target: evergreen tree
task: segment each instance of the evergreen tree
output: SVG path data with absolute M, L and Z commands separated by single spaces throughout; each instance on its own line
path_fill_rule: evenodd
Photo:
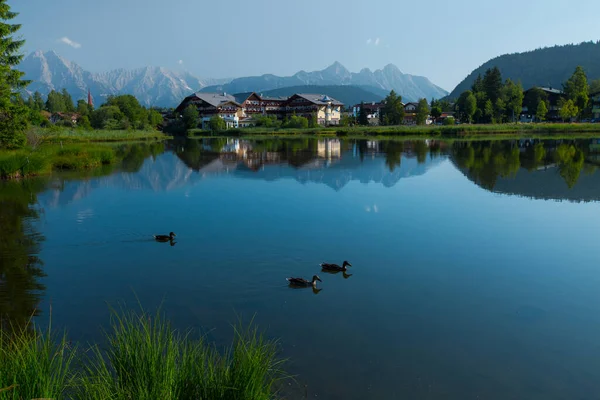
M 61 92 L 64 104 L 64 111 L 67 112 L 74 112 L 75 108 L 72 97 L 71 96 L 65 88 L 63 88 Z
M 425 125 L 429 114 L 429 109 L 427 101 L 425 98 L 419 100 L 416 110 L 416 121 L 417 125 Z
M 483 80 L 483 87 L 485 94 L 486 92 L 487 99 L 491 100 L 493 105 L 501 95 L 502 85 L 502 77 L 500 71 L 497 67 L 493 67 L 495 68 L 488 69 L 485 74 Z
M 402 103 L 402 97 L 396 94 L 396 93 L 393 89 L 384 101 L 384 106 L 381 111 L 380 122 L 383 125 L 399 125 L 403 123 L 405 114 L 404 107 Z
M 80 99 L 79 101 L 78 99 L 76 111 L 79 115 L 84 116 L 90 116 L 92 112 L 92 107 L 88 104 L 86 100 Z
M 477 110 L 477 100 L 474 94 L 470 91 L 466 91 L 462 93 L 457 102 L 457 105 L 461 121 L 471 123 L 475 114 Z
M 24 55 L 19 52 L 24 43 L 24 40 L 15 40 L 13 36 L 17 33 L 21 25 L 8 23 L 15 18 L 18 14 L 12 11 L 6 0 L 0 0 L 0 147 L 13 148 L 17 148 L 23 146 L 26 142 L 26 140 L 24 132 L 28 124 L 27 120 L 29 112 L 26 107 L 11 102 L 11 95 L 26 86 L 30 83 L 21 79 L 25 74 L 15 68 L 21 61 Z
M 44 110 L 45 106 L 42 96 L 38 91 L 36 91 L 33 96 L 33 99 L 35 104 L 35 108 L 37 111 L 41 111 Z
M 474 94 L 485 91 L 484 90 L 484 87 L 482 78 L 480 74 L 477 77 L 471 87 L 471 92 Z
M 358 115 L 358 124 L 364 126 L 365 126 L 369 124 L 368 115 L 367 111 L 364 106 L 365 105 L 364 102 L 361 102 L 360 109 Z

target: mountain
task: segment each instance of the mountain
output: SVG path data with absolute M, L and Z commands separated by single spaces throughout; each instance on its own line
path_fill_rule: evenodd
M 205 92 L 225 92 L 229 93 L 252 92 L 263 92 L 275 89 L 300 86 L 314 86 L 351 85 L 373 87 L 388 92 L 392 89 L 402 95 L 404 101 L 415 101 L 421 98 L 440 98 L 447 95 L 446 91 L 430 82 L 427 78 L 402 73 L 396 66 L 389 64 L 380 70 L 372 71 L 368 69 L 364 69 L 358 73 L 350 73 L 340 62 L 336 62 L 322 71 L 307 72 L 301 71 L 289 77 L 281 77 L 270 74 L 260 76 L 237 78 L 226 84 L 206 87 L 201 90 Z
M 479 74 L 483 76 L 486 70 L 495 66 L 499 68 L 504 79 L 509 78 L 514 81 L 520 81 L 525 89 L 535 86 L 553 87 L 558 88 L 571 76 L 578 65 L 583 66 L 589 79 L 600 79 L 600 41 L 598 42 L 586 42 L 576 45 L 555 46 L 521 53 L 509 54 L 492 59 L 476 69 L 455 88 L 448 97 L 457 99 L 461 93 L 469 89 Z
M 75 63 L 63 58 L 53 51 L 45 52 L 37 51 L 26 57 L 18 67 L 25 73 L 25 79 L 32 80 L 32 84 L 27 87 L 27 92 L 32 93 L 36 91 L 46 95 L 52 90 L 61 90 L 65 87 L 75 100 L 87 98 L 88 88 L 92 93 L 96 104 L 101 104 L 108 95 L 131 94 L 137 97 L 141 103 L 147 106 L 171 107 L 179 103 L 185 96 L 206 86 L 223 82 L 216 80 L 201 80 L 186 72 L 177 72 L 158 67 L 147 67 L 131 70 L 119 69 L 104 73 L 92 73 L 85 70 Z
M 359 103 L 363 101 L 368 103 L 373 102 L 379 102 L 387 96 L 388 92 L 382 89 L 374 87 L 347 85 L 349 86 L 337 85 L 317 86 L 308 85 L 304 86 L 296 86 L 288 87 L 261 92 L 261 95 L 273 97 L 288 97 L 296 93 L 317 93 L 326 94 L 342 102 L 347 106 L 351 106 Z

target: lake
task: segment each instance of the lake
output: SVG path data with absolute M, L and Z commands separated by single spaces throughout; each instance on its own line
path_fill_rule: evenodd
M 592 399 L 600 394 L 600 174 L 600 140 L 424 141 L 401 142 L 334 139 L 244 140 L 220 138 L 131 145 L 121 166 L 0 184 L 0 312 L 3 323 L 24 324 L 34 313 L 36 323 L 47 325 L 51 313 L 53 327 L 68 329 L 71 338 L 83 343 L 99 341 L 110 317 L 109 305 L 125 304 L 152 310 L 160 306 L 178 329 L 197 328 L 218 345 L 229 343 L 235 322 L 252 320 L 272 338 L 279 338 L 287 372 L 297 376 L 283 392 L 290 398 L 308 398 L 341 399 Z M 289 289 L 286 276 L 310 277 L 320 275 L 319 291 Z M 346 259 L 353 265 L 347 275 L 321 273 L 320 262 L 341 263 Z M 176 245 L 153 242 L 151 234 L 176 232 Z

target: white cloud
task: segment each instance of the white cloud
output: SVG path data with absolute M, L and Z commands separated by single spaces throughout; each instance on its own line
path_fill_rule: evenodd
M 79 43 L 74 41 L 67 37 L 62 37 L 59 41 L 72 47 L 76 49 L 78 49 L 82 47 L 83 46 Z
M 376 38 L 374 43 L 376 47 L 377 46 L 380 44 L 380 38 Z
M 183 63 L 183 60 L 179 59 L 181 60 L 178 60 L 178 64 L 180 65 L 183 65 L 184 61 Z
M 372 43 L 372 39 L 369 38 L 369 40 L 368 38 L 366 42 L 368 46 L 369 45 Z

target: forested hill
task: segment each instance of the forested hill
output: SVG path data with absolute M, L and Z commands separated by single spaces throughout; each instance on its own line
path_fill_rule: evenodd
M 520 81 L 524 89 L 537 86 L 561 88 L 561 84 L 571 76 L 576 67 L 580 65 L 584 68 L 589 80 L 600 79 L 600 41 L 596 42 L 586 42 L 576 45 L 557 46 L 539 49 L 527 52 L 504 55 L 490 60 L 475 70 L 453 90 L 448 97 L 456 99 L 463 92 L 469 89 L 479 74 L 483 76 L 486 70 L 495 66 L 499 68 L 504 78 L 509 78 L 515 81 Z
M 364 87 L 349 85 L 325 85 L 321 86 L 313 85 L 305 85 L 303 86 L 295 86 L 276 89 L 263 92 L 263 96 L 282 97 L 287 97 L 297 93 L 304 93 L 325 94 L 333 98 L 342 102 L 345 106 L 350 107 L 363 101 L 367 103 L 374 102 L 378 102 L 384 99 L 389 92 L 383 89 L 368 86 Z

